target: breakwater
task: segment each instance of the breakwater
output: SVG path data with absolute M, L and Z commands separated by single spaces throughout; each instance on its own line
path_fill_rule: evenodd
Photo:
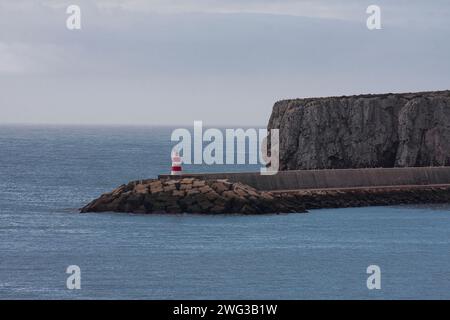
M 123 185 L 108 193 L 104 194 L 81 209 L 81 212 L 106 212 L 111 211 L 137 213 L 205 213 L 218 214 L 229 213 L 252 214 L 304 212 L 308 209 L 407 204 L 430 203 L 450 203 L 450 167 L 439 167 L 437 168 L 399 168 L 285 171 L 272 176 L 264 176 L 254 173 L 187 174 L 180 176 L 161 175 L 156 179 L 134 181 Z
M 154 179 L 134 181 L 123 185 L 108 193 L 104 194 L 81 209 L 81 212 L 104 212 L 153 213 L 210 213 L 214 214 L 227 213 L 256 214 L 286 212 L 305 212 L 304 208 L 296 202 L 288 202 L 280 201 L 279 197 L 264 191 L 260 191 L 239 182 L 230 182 L 226 180 L 209 179 L 207 180 L 194 178 L 180 177 L 176 179 L 172 178 L 168 179 Z
M 356 169 L 334 169 L 312 170 L 299 170 L 281 171 L 274 175 L 268 176 L 260 174 L 256 172 L 244 173 L 222 173 L 200 174 L 185 174 L 186 177 L 193 177 L 199 179 L 227 179 L 232 182 L 240 182 L 248 185 L 258 190 L 266 191 L 289 190 L 312 189 L 347 188 L 416 185 L 431 185 L 450 184 L 450 167 L 417 167 L 415 168 L 378 168 Z M 172 176 L 166 175 L 159 175 L 160 179 L 170 178 Z

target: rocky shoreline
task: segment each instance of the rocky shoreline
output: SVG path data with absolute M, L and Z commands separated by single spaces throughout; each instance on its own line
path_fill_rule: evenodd
M 300 204 L 307 210 L 313 209 L 336 208 L 401 205 L 412 204 L 437 204 L 450 203 L 450 185 L 444 186 L 408 186 L 386 187 L 376 187 L 344 189 L 302 190 L 285 193 L 281 193 L 280 197 L 282 201 L 286 201 L 292 204 L 296 203 Z
M 375 187 L 338 189 L 275 191 L 261 191 L 239 182 L 231 182 L 225 179 L 209 179 L 185 178 L 181 177 L 177 179 L 152 179 L 135 181 L 122 185 L 111 192 L 102 195 L 81 209 L 81 213 L 94 212 L 118 212 L 147 214 L 178 213 L 223 214 L 233 213 L 242 214 L 299 213 L 303 213 L 310 209 L 355 207 L 389 205 L 432 203 L 450 203 L 450 185 Z

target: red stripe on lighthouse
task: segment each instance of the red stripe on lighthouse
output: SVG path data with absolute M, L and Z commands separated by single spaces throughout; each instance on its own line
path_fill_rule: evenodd
M 182 165 L 181 167 L 182 161 L 182 160 L 178 153 L 179 152 L 173 152 L 172 155 L 172 162 L 171 171 L 171 175 L 177 175 L 181 174 L 182 170 Z

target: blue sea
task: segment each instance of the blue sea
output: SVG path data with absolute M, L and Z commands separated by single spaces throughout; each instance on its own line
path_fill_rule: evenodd
M 247 216 L 239 215 L 137 215 L 113 213 L 79 214 L 78 209 L 97 196 L 131 180 L 154 177 L 170 170 L 171 129 L 160 127 L 19 126 L 3 125 L 0 129 L 0 299 L 450 299 L 450 205 L 431 205 L 315 210 L 305 214 Z M 81 290 L 69 290 L 66 286 L 66 267 L 77 264 L 81 271 Z M 259 170 L 254 166 L 188 166 L 186 171 L 240 171 Z M 381 290 L 368 290 L 366 283 L 368 276 L 366 270 L 369 265 L 378 265 L 381 271 Z

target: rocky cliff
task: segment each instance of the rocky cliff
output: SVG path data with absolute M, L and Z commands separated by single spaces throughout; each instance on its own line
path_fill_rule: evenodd
M 450 165 L 450 91 L 399 94 L 383 94 L 285 100 L 275 103 L 267 129 L 280 129 L 280 170 L 338 168 L 391 167 L 433 166 Z

